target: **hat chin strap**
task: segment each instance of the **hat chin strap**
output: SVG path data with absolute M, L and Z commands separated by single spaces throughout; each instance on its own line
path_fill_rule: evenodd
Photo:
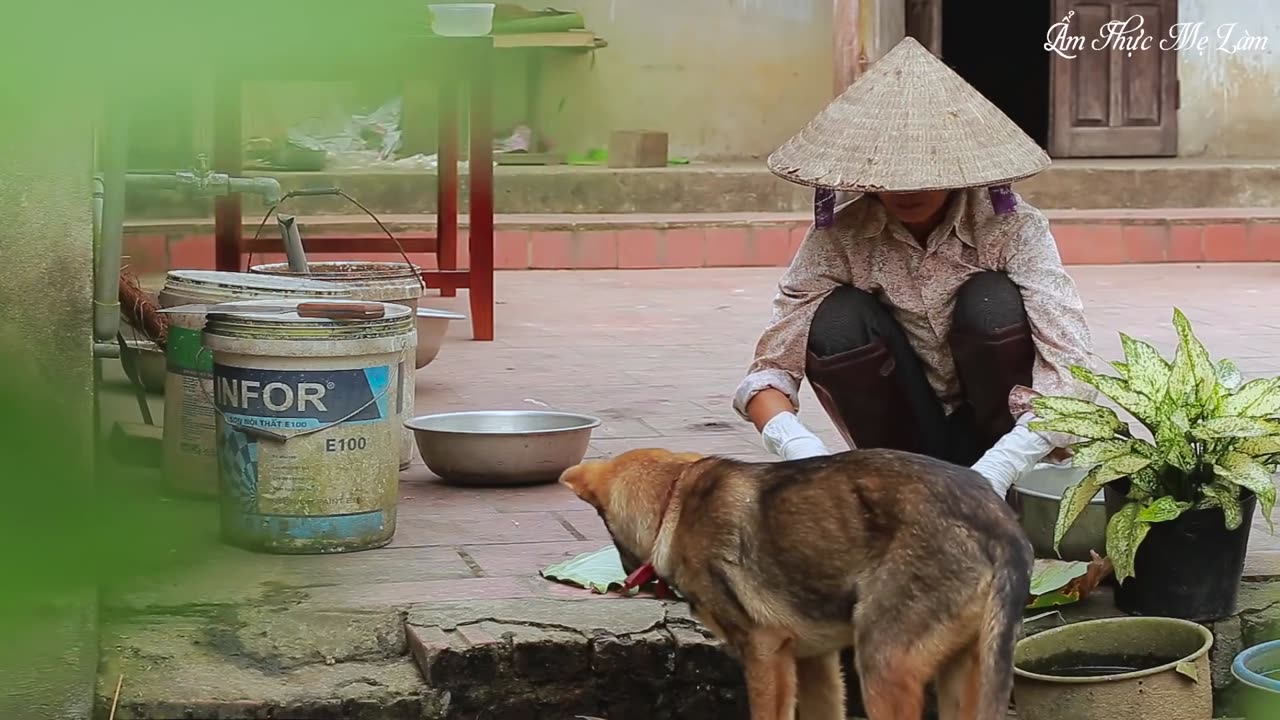
M 836 191 L 828 188 L 816 188 L 814 199 L 814 225 L 816 229 L 825 229 L 833 226 L 837 195 Z M 1011 188 L 1011 184 L 990 185 L 987 190 L 995 215 L 1007 215 L 1015 211 L 1017 199 Z
M 988 187 L 988 192 L 992 205 L 994 211 L 996 215 L 1006 215 L 1013 212 L 1017 203 L 1017 199 L 1012 190 L 1010 184 L 1002 184 Z
M 836 191 L 828 188 L 816 188 L 814 203 L 814 224 L 816 229 L 825 229 L 831 227 L 834 223 L 834 218 L 836 199 Z

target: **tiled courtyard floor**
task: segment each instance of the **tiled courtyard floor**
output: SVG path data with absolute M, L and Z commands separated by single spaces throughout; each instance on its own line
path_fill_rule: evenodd
M 756 432 L 732 413 L 728 400 L 749 360 L 756 336 L 768 316 L 778 273 L 776 269 L 500 273 L 498 277 L 497 341 L 473 343 L 467 323 L 455 323 L 438 360 L 418 374 L 417 405 L 420 413 L 482 409 L 551 408 L 594 414 L 604 420 L 593 439 L 591 455 L 601 456 L 647 445 L 765 460 Z M 134 587 L 123 600 L 127 606 L 244 601 L 303 586 L 311 602 L 332 607 L 390 607 L 449 600 L 585 597 L 585 591 L 554 585 L 538 577 L 539 568 L 569 555 L 600 548 L 608 539 L 595 513 L 558 485 L 518 489 L 465 489 L 442 486 L 415 457 L 415 465 L 402 475 L 399 528 L 390 548 L 325 558 L 254 555 L 224 548 L 206 565 L 156 587 Z M 1119 355 L 1119 329 L 1172 350 L 1174 339 L 1170 318 L 1175 304 L 1187 313 L 1214 357 L 1231 357 L 1250 375 L 1280 373 L 1280 264 L 1073 267 L 1088 310 L 1098 353 L 1109 360 Z M 1258 520 L 1247 569 L 1248 575 L 1280 575 L 1280 544 Z M 842 445 L 807 387 L 802 417 L 834 448 Z M 465 311 L 465 298 L 426 298 L 425 305 Z M 209 533 L 216 532 L 210 507 Z

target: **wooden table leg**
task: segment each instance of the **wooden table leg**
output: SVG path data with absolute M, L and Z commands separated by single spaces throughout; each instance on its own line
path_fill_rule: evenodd
M 471 65 L 470 112 L 470 146 L 469 161 L 470 183 L 469 214 L 469 251 L 470 255 L 469 298 L 474 340 L 494 340 L 494 196 L 492 118 L 492 39 L 477 44 Z
M 437 119 L 438 124 L 437 211 L 437 234 L 438 238 L 437 265 L 442 270 L 455 270 L 458 266 L 459 159 L 460 149 L 459 127 L 458 88 L 454 68 L 444 68 L 438 77 L 439 93 Z M 458 293 L 454 287 L 441 288 L 441 297 L 454 297 Z
M 213 132 L 212 171 L 237 176 L 241 174 L 243 151 L 242 147 L 241 108 L 242 87 L 238 78 L 219 76 L 215 82 L 213 118 Z M 220 271 L 237 271 L 241 270 L 242 240 L 242 223 L 241 196 L 237 193 L 215 198 L 215 268 Z

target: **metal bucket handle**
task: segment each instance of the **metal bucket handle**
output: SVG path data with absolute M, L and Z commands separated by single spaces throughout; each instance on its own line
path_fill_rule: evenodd
M 220 410 L 201 383 L 200 391 L 206 401 L 221 418 L 223 422 L 238 430 L 254 437 L 284 444 L 290 439 L 319 433 L 340 425 L 351 419 L 387 395 L 391 389 L 390 383 L 383 391 L 361 406 L 344 417 L 322 426 L 287 435 L 270 430 L 243 425 L 230 419 Z M 209 352 L 208 348 L 203 347 L 196 353 L 197 363 L 204 353 Z
M 292 190 L 288 192 L 276 203 L 269 208 L 255 232 L 253 242 L 258 240 L 264 227 L 280 206 L 293 197 L 309 197 L 335 195 L 343 197 L 366 213 L 393 242 L 409 268 L 412 269 L 413 264 L 399 241 L 372 211 L 341 189 L 335 188 L 317 188 Z M 419 284 L 425 292 L 427 287 L 420 273 L 413 273 Z M 253 255 L 252 250 L 248 257 L 248 267 L 252 267 Z

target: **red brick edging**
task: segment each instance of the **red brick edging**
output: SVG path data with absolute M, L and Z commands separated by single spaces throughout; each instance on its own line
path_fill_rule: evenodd
M 800 214 L 782 219 L 776 214 L 760 220 L 682 217 L 678 220 L 638 219 L 621 216 L 608 220 L 563 221 L 536 221 L 525 215 L 520 221 L 499 222 L 495 237 L 495 262 L 498 269 L 625 269 L 766 266 L 779 267 L 789 264 L 809 225 Z M 1071 265 L 1182 262 L 1280 262 L 1280 212 L 1260 209 L 1210 209 L 1202 210 L 1047 211 L 1064 262 Z M 124 244 L 133 266 L 140 274 L 174 268 L 212 268 L 212 236 L 192 222 L 193 235 L 171 226 L 162 235 L 147 227 L 131 228 Z M 343 255 L 343 259 L 389 259 L 387 255 Z M 435 267 L 434 256 L 413 258 L 426 267 Z M 399 231 L 418 232 L 431 229 L 402 224 Z M 465 237 L 460 248 L 460 265 L 467 266 Z M 283 256 L 262 256 L 262 262 L 283 261 Z M 339 259 L 317 255 L 316 260 Z

